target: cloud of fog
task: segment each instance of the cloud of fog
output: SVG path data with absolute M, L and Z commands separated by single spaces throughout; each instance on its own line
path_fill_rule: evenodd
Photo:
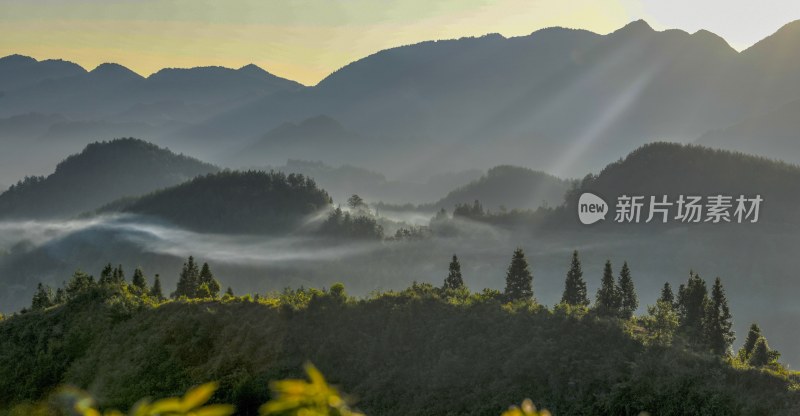
M 306 236 L 290 236 L 274 237 L 258 235 L 229 235 L 200 233 L 186 230 L 164 223 L 137 216 L 125 215 L 95 217 L 88 220 L 0 222 L 0 248 L 7 250 L 23 241 L 29 248 L 58 243 L 73 234 L 112 233 L 116 238 L 139 246 L 145 252 L 181 257 L 202 254 L 204 259 L 218 263 L 257 266 L 296 261 L 333 260 L 364 254 L 381 247 L 379 243 L 321 243 L 318 238 Z

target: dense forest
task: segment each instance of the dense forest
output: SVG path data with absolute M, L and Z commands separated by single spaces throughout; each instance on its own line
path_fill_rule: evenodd
M 0 321 L 0 367 L 17 376 L 0 378 L 0 402 L 8 407 L 41 399 L 62 383 L 88 390 L 103 407 L 129 408 L 140 398 L 179 394 L 202 382 L 217 381 L 220 385 L 211 402 L 233 403 L 241 415 L 256 414 L 260 405 L 272 398 L 266 387 L 270 381 L 298 375 L 304 361 L 315 362 L 331 381 L 357 397 L 356 406 L 367 414 L 386 415 L 500 414 L 507 406 L 529 396 L 535 405 L 557 414 L 598 414 L 637 415 L 641 410 L 661 415 L 713 414 L 718 415 L 791 415 L 800 411 L 800 375 L 786 369 L 755 323 L 738 353 L 732 350 L 733 335 L 725 290 L 719 277 L 711 286 L 695 272 L 674 292 L 668 284 L 643 316 L 634 316 L 638 303 L 634 271 L 624 262 L 617 275 L 608 261 L 597 293 L 589 295 L 578 251 L 567 262 L 562 300 L 552 308 L 538 303 L 535 296 L 534 269 L 520 248 L 512 254 L 506 273 L 506 289 L 473 291 L 465 287 L 458 256 L 453 256 L 440 286 L 417 282 L 407 289 L 352 298 L 339 283 L 327 289 L 290 288 L 278 293 L 235 295 L 232 289 L 220 290 L 226 278 L 214 276 L 210 266 L 188 258 L 175 291 L 166 294 L 157 275 L 152 280 L 137 268 L 129 282 L 122 266 L 105 266 L 98 279 L 78 270 L 60 289 L 40 286 L 29 309 Z
M 597 175 L 591 174 L 586 176 L 579 185 L 567 194 L 565 204 L 567 216 L 574 216 L 578 196 L 585 191 L 593 192 L 608 198 L 615 198 L 620 195 L 668 196 L 672 202 L 680 195 L 760 195 L 764 200 L 764 210 L 769 212 L 758 222 L 763 225 L 798 227 L 795 207 L 800 203 L 800 166 L 789 164 L 775 160 L 734 152 L 714 149 L 700 146 L 661 142 L 645 145 L 635 150 L 619 161 L 608 165 Z
M 70 156 L 63 160 L 49 176 L 38 176 L 26 177 L 0 195 L 0 218 L 13 218 L 71 217 L 86 211 L 90 211 L 119 198 L 147 193 L 166 187 L 176 185 L 196 176 L 218 171 L 214 166 L 186 156 L 176 154 L 166 149 L 138 139 L 126 138 L 89 144 L 81 153 Z
M 196 231 L 228 233 L 274 233 L 291 231 L 302 223 L 308 216 L 328 207 L 332 201 L 326 192 L 318 188 L 314 180 L 299 174 L 285 174 L 281 172 L 244 171 L 226 171 L 198 177 L 191 181 L 131 200 L 118 202 L 107 209 L 152 216 L 167 220 L 177 225 Z

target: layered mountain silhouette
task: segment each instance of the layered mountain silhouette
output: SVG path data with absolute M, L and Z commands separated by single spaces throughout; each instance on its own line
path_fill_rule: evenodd
M 561 204 L 570 185 L 569 181 L 564 180 L 542 172 L 520 167 L 504 165 L 489 169 L 487 173 L 478 179 L 471 182 L 450 192 L 443 198 L 430 206 L 436 209 L 444 208 L 451 211 L 455 205 L 480 201 L 484 207 L 492 210 L 509 209 L 535 209 L 541 206 L 548 206 L 553 207 Z
M 562 28 L 543 29 L 526 36 L 507 38 L 499 35 L 426 42 L 383 50 L 340 68 L 313 87 L 303 87 L 251 65 L 237 69 L 219 68 L 165 69 L 144 78 L 117 65 L 105 64 L 89 72 L 63 61 L 37 61 L 17 55 L 0 59 L 0 73 L 4 74 L 0 110 L 2 119 L 29 113 L 57 115 L 87 126 L 88 137 L 94 124 L 134 129 L 156 143 L 199 152 L 205 159 L 236 167 L 291 158 L 321 159 L 296 153 L 311 148 L 332 158 L 325 163 L 356 164 L 401 177 L 418 175 L 415 180 L 437 173 L 512 164 L 566 176 L 576 176 L 601 167 L 642 144 L 659 140 L 691 142 L 711 131 L 729 128 L 800 99 L 800 60 L 794 52 L 800 43 L 800 22 L 792 22 L 740 54 L 712 32 L 655 31 L 644 21 L 635 21 L 608 35 Z M 777 155 L 790 162 L 800 162 L 800 153 L 784 149 L 770 150 L 770 132 L 757 153 Z M 328 127 L 303 133 L 315 121 L 326 121 Z M 713 145 L 736 149 L 737 145 L 716 139 Z M 79 136 L 80 127 L 65 135 Z M 51 137 L 61 134 L 57 126 Z
M 4 75 L 0 88 L 4 92 L 0 99 L 0 117 L 29 112 L 57 113 L 73 117 L 91 118 L 120 117 L 117 113 L 125 113 L 132 119 L 130 111 L 133 107 L 145 105 L 197 105 L 214 109 L 205 111 L 210 114 L 229 105 L 240 104 L 248 100 L 276 92 L 301 88 L 300 84 L 273 75 L 251 64 L 239 69 L 216 67 L 201 67 L 186 69 L 171 68 L 163 69 L 145 78 L 118 64 L 105 63 L 88 72 L 75 64 L 62 61 L 37 61 L 31 58 L 18 55 L 13 55 L 0 60 L 0 74 Z M 145 119 L 137 121 L 152 121 Z
M 123 197 L 139 195 L 180 183 L 197 176 L 217 171 L 214 166 L 137 139 L 118 139 L 106 142 L 99 142 L 88 145 L 81 153 L 70 156 L 57 165 L 53 173 L 47 176 L 27 177 L 0 194 L 0 219 L 54 218 L 72 217 Z

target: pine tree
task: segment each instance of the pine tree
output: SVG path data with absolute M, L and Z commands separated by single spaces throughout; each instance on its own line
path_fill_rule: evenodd
M 702 324 L 705 313 L 705 306 L 708 301 L 708 295 L 705 281 L 696 273 L 690 271 L 690 276 L 686 286 L 682 285 L 678 293 L 678 311 L 680 319 L 680 327 L 691 336 L 697 336 L 702 330 Z
M 617 316 L 620 304 L 620 299 L 613 275 L 612 266 L 610 260 L 607 260 L 605 264 L 601 285 L 597 292 L 595 307 L 599 314 L 610 316 Z
M 464 286 L 463 278 L 462 277 L 460 264 L 456 255 L 453 255 L 451 263 L 449 265 L 449 273 L 444 282 L 443 289 L 448 290 L 453 290 L 463 288 Z
M 209 295 L 205 297 L 211 297 L 216 298 L 221 290 L 221 287 L 219 283 L 215 278 L 209 267 L 208 263 L 204 263 L 201 270 L 198 278 L 198 282 L 200 286 L 206 285 Z
M 235 296 L 233 291 L 231 287 L 229 286 L 226 291 L 226 295 L 228 295 L 232 297 Z
M 758 339 L 762 337 L 761 331 L 758 325 L 754 323 L 752 323 L 749 329 L 747 336 L 743 345 L 738 352 L 739 359 L 743 362 L 748 362 L 749 358 L 752 353 L 756 343 Z
M 533 277 L 531 273 L 522 248 L 517 248 L 513 254 L 511 263 L 508 268 L 506 279 L 505 295 L 508 301 L 527 300 L 533 299 L 533 289 L 532 285 Z
M 53 301 L 54 304 L 62 304 L 66 302 L 66 294 L 63 288 L 60 287 L 56 289 L 55 295 Z
M 65 288 L 66 296 L 69 299 L 74 299 L 79 294 L 94 287 L 95 283 L 93 276 L 87 274 L 79 270 L 76 270 Z
M 177 285 L 176 290 L 172 295 L 175 298 L 183 296 L 190 298 L 195 297 L 197 289 L 199 286 L 199 272 L 198 267 L 194 260 L 193 256 L 190 256 L 187 261 L 183 266 Z
M 704 334 L 706 343 L 713 352 L 719 355 L 725 355 L 729 350 L 734 340 L 734 332 L 732 329 L 732 318 L 722 284 L 720 278 L 717 277 L 713 286 L 711 296 L 706 305 L 705 315 L 703 323 Z
M 102 285 L 110 285 L 113 281 L 113 277 L 114 269 L 112 265 L 108 263 L 101 272 L 100 278 L 98 283 Z
M 620 272 L 618 283 L 618 288 L 620 303 L 620 316 L 624 319 L 630 319 L 635 311 L 638 307 L 638 298 L 634 286 L 631 274 L 627 262 L 624 262 L 623 266 Z
M 112 279 L 113 283 L 120 284 L 124 284 L 125 282 L 125 274 L 123 270 L 123 268 L 121 264 L 119 264 L 117 268 L 115 268 L 113 272 Z
M 756 342 L 752 352 L 749 358 L 749 364 L 755 367 L 761 367 L 766 365 L 770 363 L 771 356 L 769 348 L 766 340 L 763 336 L 758 338 Z
M 164 298 L 162 290 L 162 288 L 160 280 L 160 277 L 157 273 L 154 278 L 154 282 L 152 287 L 150 290 L 150 296 L 158 300 L 163 300 Z
M 675 304 L 675 298 L 670 283 L 666 282 L 662 289 L 660 298 L 657 300 L 668 303 L 674 306 Z
M 139 294 L 143 294 L 147 292 L 147 283 L 142 270 L 140 267 L 137 267 L 134 272 L 132 279 L 132 286 Z
M 586 283 L 583 278 L 582 269 L 577 250 L 574 250 L 572 256 L 571 265 L 566 277 L 565 286 L 562 296 L 561 302 L 566 304 L 578 306 L 588 306 L 590 302 L 587 295 Z
M 38 283 L 37 288 L 32 300 L 31 308 L 34 310 L 42 310 L 54 305 L 53 298 L 53 294 L 52 289 L 48 286 Z

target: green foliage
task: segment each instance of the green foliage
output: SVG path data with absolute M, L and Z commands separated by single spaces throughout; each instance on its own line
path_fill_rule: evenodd
M 756 366 L 762 366 L 771 364 L 775 365 L 780 357 L 780 352 L 769 348 L 766 338 L 761 333 L 761 331 L 757 324 L 752 323 L 747 336 L 743 345 L 737 353 L 737 358 L 740 363 Z M 758 348 L 758 356 L 754 358 Z M 764 344 L 761 346 L 758 344 Z
M 645 342 L 650 345 L 667 346 L 671 345 L 678 326 L 678 316 L 675 311 L 672 303 L 662 300 L 658 300 L 655 306 L 648 306 L 647 311 L 647 315 L 641 319 L 641 324 L 646 330 Z
M 724 290 L 722 286 L 720 278 L 716 278 L 712 290 L 712 294 L 708 302 L 706 302 L 705 315 L 703 322 L 705 340 L 709 348 L 717 355 L 727 355 L 735 338 L 732 328 L 732 316 L 730 312 Z
M 533 286 L 532 288 L 533 276 L 529 269 L 528 263 L 521 248 L 517 248 L 513 254 L 512 259 L 507 271 L 506 280 L 505 295 L 508 301 L 529 300 L 533 299 Z
M 141 268 L 137 267 L 134 272 L 131 282 L 132 288 L 136 290 L 138 294 L 139 293 L 147 293 L 148 287 L 147 281 Z
M 74 298 L 81 293 L 93 288 L 96 284 L 93 277 L 79 270 L 77 270 L 67 284 L 65 288 L 66 298 L 70 299 Z
M 618 315 L 621 302 L 621 298 L 613 276 L 612 266 L 610 260 L 607 260 L 605 264 L 600 288 L 597 290 L 595 308 L 600 315 L 609 316 L 616 316 Z
M 464 283 L 461 272 L 461 268 L 460 264 L 456 255 L 453 255 L 451 263 L 449 265 L 449 269 L 448 276 L 444 279 L 443 290 L 454 290 L 459 289 L 464 287 Z
M 769 353 L 770 349 L 766 340 L 763 336 L 759 337 L 755 344 L 753 349 L 750 354 L 749 359 L 749 364 L 755 367 L 761 367 L 766 365 L 770 363 L 770 359 L 771 357 Z
M 587 306 L 590 304 L 587 293 L 586 283 L 583 279 L 583 274 L 577 250 L 573 251 L 573 252 L 570 268 L 565 281 L 565 288 L 562 297 L 561 302 L 566 304 Z
M 200 284 L 199 279 L 199 268 L 192 255 L 187 260 L 183 265 L 179 278 L 175 292 L 170 295 L 174 298 L 184 297 L 193 298 L 196 296 L 198 288 Z
M 155 216 L 168 220 L 180 226 L 197 231 L 254 234 L 283 233 L 297 228 L 311 215 L 329 206 L 331 199 L 325 191 L 318 188 L 313 180 L 302 175 L 277 172 L 247 171 L 225 171 L 198 177 L 188 182 L 147 195 L 130 202 L 121 208 L 122 211 Z
M 214 298 L 218 297 L 221 288 L 219 283 L 214 276 L 210 269 L 208 263 L 204 263 L 199 274 L 198 279 L 201 288 L 205 285 L 204 293 L 207 292 L 207 296 L 197 296 L 201 298 L 206 298 L 210 297 Z
M 509 409 L 503 412 L 501 416 L 551 416 L 550 412 L 546 410 L 538 411 L 533 403 L 530 399 L 525 399 L 519 407 L 515 406 L 511 406 Z
M 207 383 L 189 390 L 183 397 L 174 397 L 162 399 L 152 402 L 146 399 L 138 401 L 127 414 L 131 416 L 228 416 L 234 414 L 236 408 L 232 405 L 218 404 L 206 405 L 218 386 L 214 383 Z M 21 405 L 11 411 L 11 416 L 47 416 L 55 414 L 62 414 L 80 416 L 125 416 L 122 412 L 115 410 L 99 411 L 94 399 L 87 392 L 73 388 L 63 387 L 50 396 L 49 400 L 38 404 L 29 406 Z
M 157 300 L 163 300 L 164 298 L 163 292 L 160 280 L 160 275 L 156 274 L 154 279 L 154 283 L 149 292 L 149 295 L 153 298 Z
M 617 289 L 620 301 L 619 306 L 620 306 L 619 310 L 620 316 L 624 319 L 630 319 L 638 307 L 638 298 L 634 286 L 631 274 L 627 262 L 624 262 L 622 269 L 621 269 L 618 281 Z
M 34 310 L 42 310 L 48 308 L 54 304 L 54 296 L 52 290 L 49 286 L 43 285 L 42 283 L 38 283 L 37 288 L 32 300 L 31 309 Z
M 0 369 L 18 377 L 0 377 L 0 415 L 12 405 L 39 400 L 64 383 L 88 390 L 103 408 L 132 408 L 141 397 L 173 396 L 207 380 L 220 380 L 213 402 L 235 404 L 240 414 L 255 414 L 270 397 L 264 387 L 269 381 L 298 377 L 297 368 L 308 359 L 316 363 L 338 384 L 359 398 L 358 406 L 368 413 L 386 415 L 498 414 L 522 397 L 536 397 L 536 405 L 559 414 L 636 414 L 643 411 L 666 415 L 701 414 L 749 414 L 792 415 L 800 411 L 800 376 L 777 365 L 765 341 L 767 364 L 755 369 L 734 360 L 722 360 L 703 351 L 685 348 L 690 335 L 676 330 L 679 317 L 667 301 L 648 308 L 648 315 L 637 320 L 599 319 L 584 307 L 562 304 L 552 311 L 528 302 L 511 302 L 494 289 L 471 294 L 467 289 L 444 290 L 427 283 L 416 283 L 405 290 L 374 295 L 363 300 L 348 297 L 342 284 L 333 284 L 329 290 L 298 288 L 251 298 L 228 295 L 222 300 L 184 298 L 162 302 L 132 292 L 128 285 L 81 285 L 64 303 L 0 321 Z M 294 389 L 293 404 L 306 403 L 308 395 Z M 76 273 L 76 282 L 92 281 L 85 274 Z M 765 362 L 761 352 L 753 364 Z M 310 407 L 325 402 L 310 400 Z
M 292 379 L 277 381 L 270 384 L 274 399 L 263 405 L 259 411 L 262 416 L 364 416 L 360 413 L 350 410 L 345 400 L 339 392 L 328 384 L 321 373 L 312 364 L 306 364 L 305 368 L 309 381 Z
M 661 294 L 659 300 L 673 305 L 675 304 L 675 297 L 671 286 L 669 282 L 665 282 L 664 286 L 662 289 Z
M 364 214 L 354 216 L 349 212 L 344 212 L 338 207 L 331 211 L 319 230 L 320 234 L 333 237 L 341 238 L 364 239 L 382 239 L 384 234 L 383 227 L 378 224 L 377 220 L 370 215 Z
M 705 307 L 708 297 L 706 283 L 699 275 L 690 271 L 690 276 L 686 285 L 680 285 L 678 293 L 678 311 L 680 319 L 680 328 L 685 332 L 695 335 L 702 333 L 703 318 L 705 314 Z

